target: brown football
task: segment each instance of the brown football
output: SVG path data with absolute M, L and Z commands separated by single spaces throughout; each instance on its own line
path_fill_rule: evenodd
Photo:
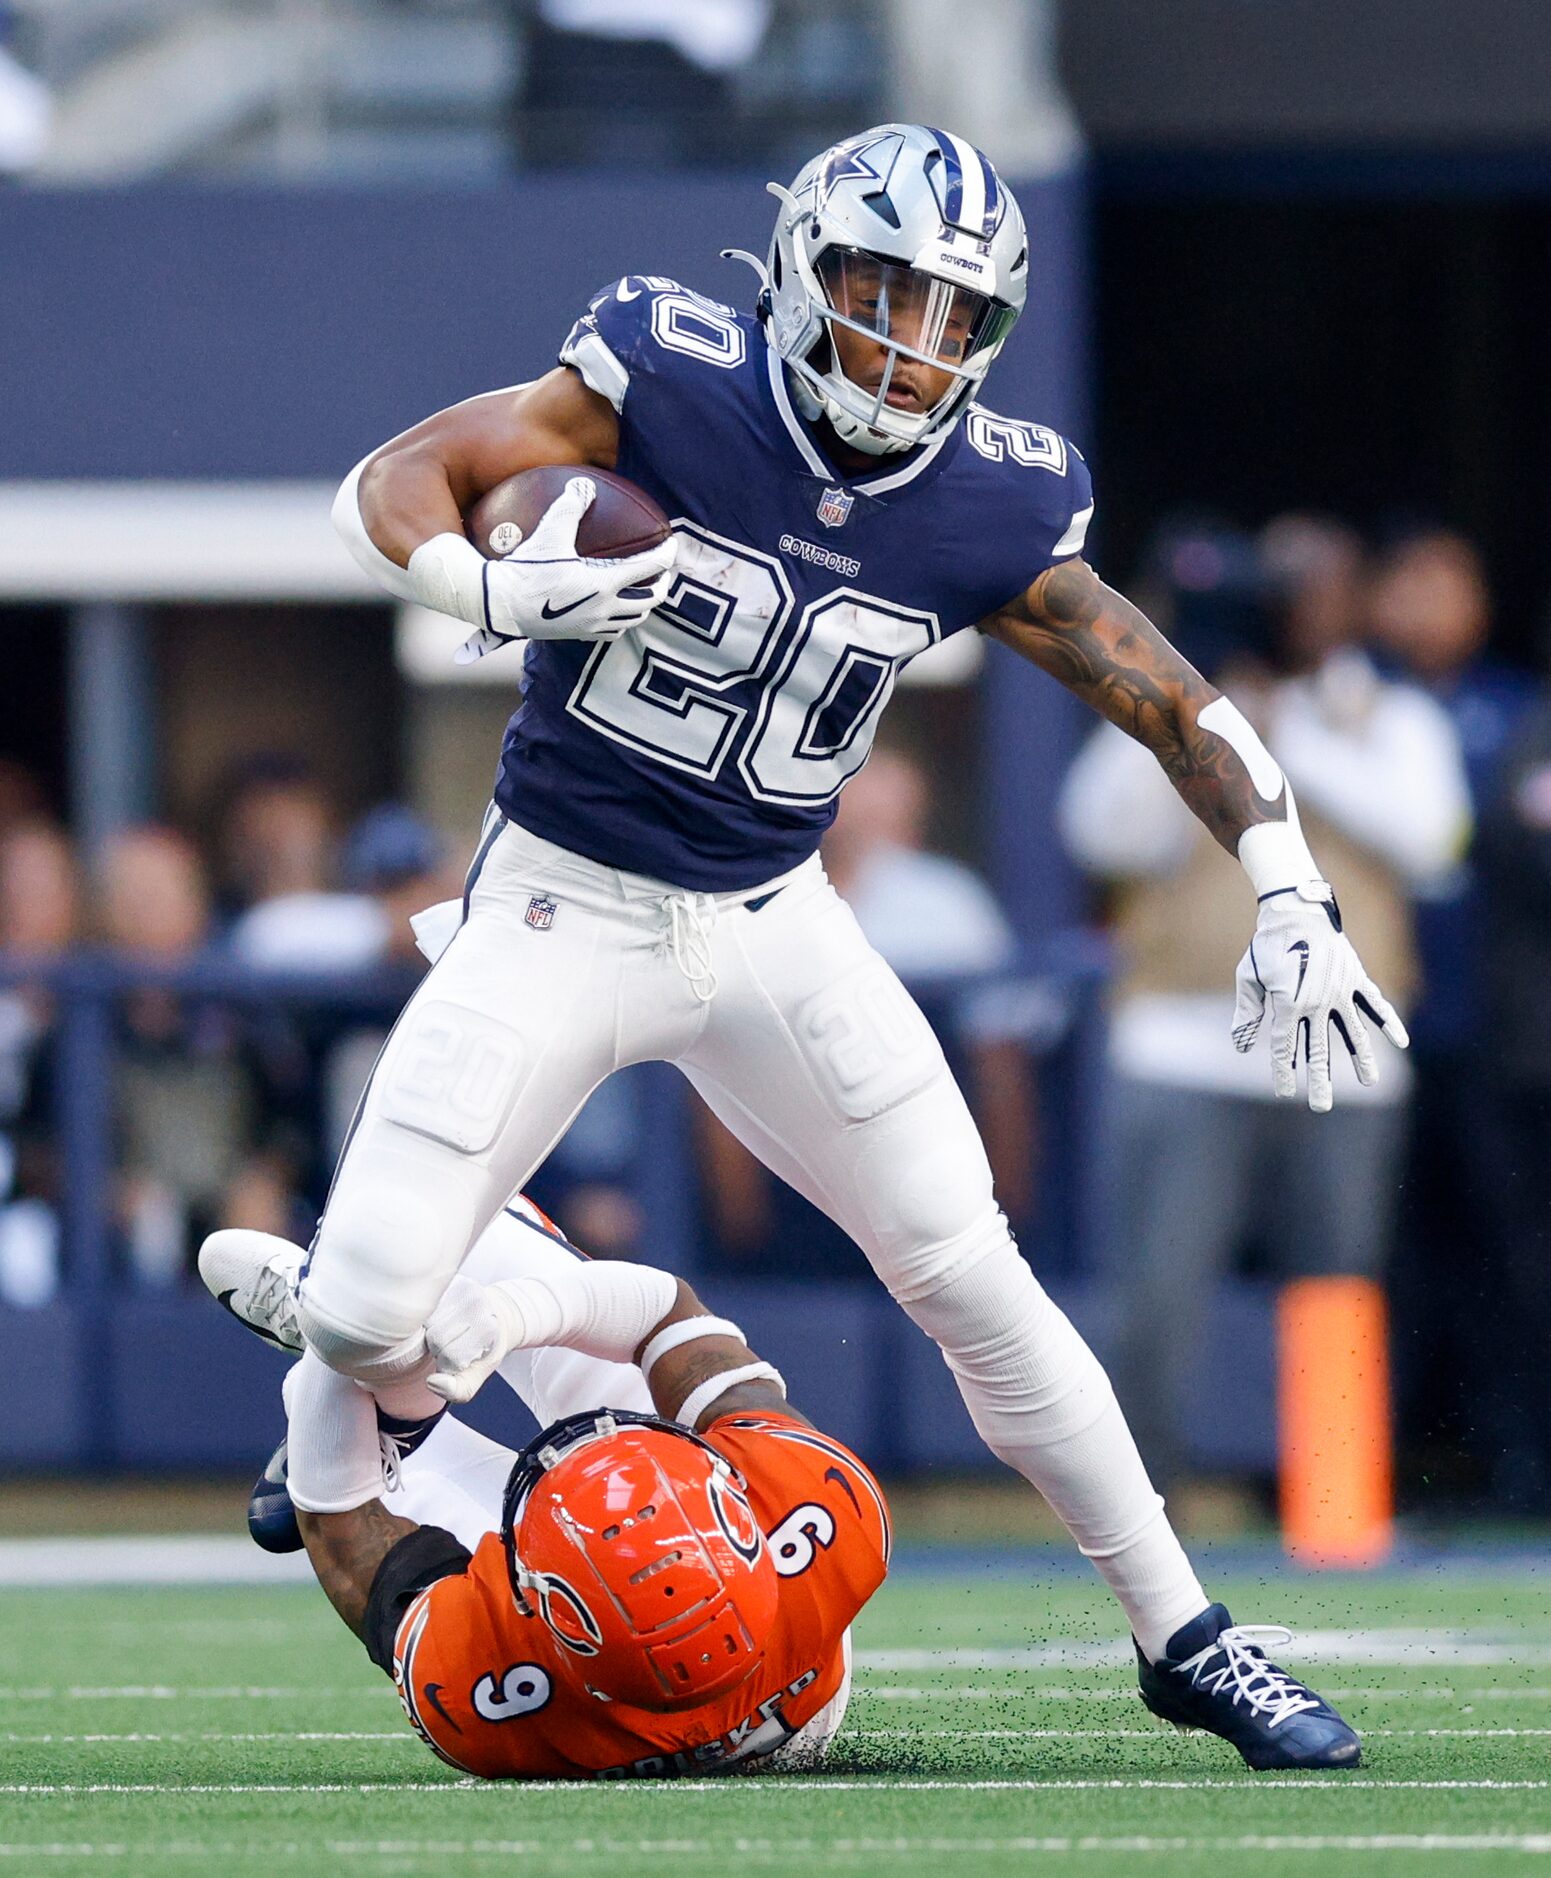
M 489 559 L 502 558 L 530 536 L 570 478 L 584 475 L 596 483 L 597 497 L 582 516 L 577 535 L 578 552 L 586 558 L 619 559 L 644 551 L 668 538 L 671 530 L 668 518 L 648 494 L 624 478 L 599 468 L 568 466 L 545 466 L 524 471 L 498 484 L 476 500 L 464 515 L 465 529 L 472 543 Z

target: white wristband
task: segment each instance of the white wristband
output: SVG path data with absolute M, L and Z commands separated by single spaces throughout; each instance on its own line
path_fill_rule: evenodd
M 1287 820 L 1254 824 L 1239 837 L 1238 858 L 1252 881 L 1257 899 L 1322 877 L 1302 832 L 1289 783 L 1285 793 Z
M 697 1386 L 681 1404 L 674 1419 L 692 1430 L 696 1429 L 701 1418 L 723 1395 L 740 1384 L 761 1379 L 772 1381 L 786 1397 L 785 1379 L 771 1364 L 760 1361 L 719 1373 Z
M 643 1374 L 649 1376 L 653 1367 L 660 1358 L 686 1343 L 710 1336 L 723 1336 L 747 1343 L 741 1328 L 730 1320 L 709 1315 L 701 1315 L 669 1325 L 651 1338 L 642 1351 L 639 1366 Z
M 408 560 L 408 577 L 416 600 L 426 608 L 456 617 L 479 629 L 489 625 L 485 596 L 485 577 L 490 564 L 465 536 L 448 531 L 434 537 L 417 547 Z

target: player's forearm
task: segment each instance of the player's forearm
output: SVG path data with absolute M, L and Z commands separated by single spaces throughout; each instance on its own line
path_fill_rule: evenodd
M 298 1509 L 298 1524 L 318 1581 L 341 1618 L 358 1637 L 363 1637 L 370 1590 L 383 1559 L 395 1545 L 417 1529 L 415 1522 L 392 1515 L 378 1499 L 347 1512 L 311 1513 Z
M 1151 751 L 1187 805 L 1220 844 L 1243 862 L 1261 893 L 1267 879 L 1283 886 L 1318 874 L 1301 835 L 1292 796 L 1278 766 L 1243 715 L 1184 659 L 1137 607 L 1106 585 L 1082 561 L 1069 561 L 1047 570 L 1026 593 L 986 623 L 986 630 L 1052 674 L 1093 708 Z

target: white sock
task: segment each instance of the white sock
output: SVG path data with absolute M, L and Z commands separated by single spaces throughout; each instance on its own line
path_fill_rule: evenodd
M 977 1429 L 993 1452 L 1037 1487 L 1114 1591 L 1146 1656 L 1156 1660 L 1177 1628 L 1206 1609 L 1208 1601 L 1154 1491 L 1106 1374 L 1071 1323 L 1045 1294 L 1009 1239 L 934 1295 L 909 1302 L 910 1315 L 941 1345 Z
M 288 1491 L 298 1509 L 320 1513 L 349 1511 L 380 1497 L 384 1485 L 375 1401 L 351 1379 L 331 1369 L 309 1349 L 287 1375 L 283 1390 L 288 1419 L 287 1450 Z

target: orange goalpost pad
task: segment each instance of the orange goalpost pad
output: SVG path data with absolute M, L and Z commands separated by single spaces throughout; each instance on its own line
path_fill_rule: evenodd
M 1387 1305 L 1383 1289 L 1371 1279 L 1344 1276 L 1300 1279 L 1283 1286 L 1277 1305 L 1279 1476 L 1283 1542 L 1288 1555 L 1304 1566 L 1362 1568 L 1378 1565 L 1390 1554 L 1393 1542 L 1393 1456 L 1390 1406 Z

